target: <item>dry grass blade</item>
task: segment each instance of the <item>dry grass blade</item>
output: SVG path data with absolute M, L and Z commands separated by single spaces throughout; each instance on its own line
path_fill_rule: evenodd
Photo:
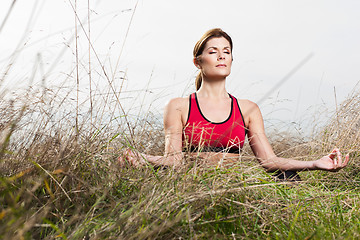
M 15 5 L 16 1 L 17 0 L 13 0 L 6 15 L 3 20 L 3 21 L 0 26 L 0 34 L 7 21 Z
M 61 185 L 52 175 L 53 174 L 51 174 L 39 164 L 34 162 L 34 165 L 38 167 L 42 170 L 49 176 L 50 176 L 51 179 L 53 179 L 63 192 L 67 198 L 71 201 L 72 201 L 71 199 L 65 190 Z

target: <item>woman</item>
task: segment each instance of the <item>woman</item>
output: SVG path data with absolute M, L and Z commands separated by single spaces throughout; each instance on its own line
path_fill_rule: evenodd
M 196 44 L 193 53 L 194 57 L 193 62 L 200 72 L 196 79 L 196 92 L 185 98 L 176 98 L 171 100 L 165 108 L 164 117 L 165 141 L 165 152 L 164 156 L 141 155 L 128 149 L 120 159 L 120 163 L 128 162 L 134 165 L 141 165 L 149 162 L 156 165 L 178 166 L 182 162 L 184 149 L 211 162 L 219 161 L 225 157 L 233 157 L 238 155 L 243 145 L 247 135 L 252 150 L 262 166 L 268 171 L 287 171 L 318 170 L 337 171 L 346 166 L 349 160 L 348 154 L 343 161 L 340 151 L 336 148 L 328 155 L 313 161 L 302 161 L 277 157 L 269 143 L 265 134 L 263 120 L 259 107 L 254 103 L 248 100 L 237 99 L 226 92 L 225 85 L 226 77 L 230 74 L 232 62 L 232 53 L 233 45 L 230 36 L 219 28 L 207 31 Z

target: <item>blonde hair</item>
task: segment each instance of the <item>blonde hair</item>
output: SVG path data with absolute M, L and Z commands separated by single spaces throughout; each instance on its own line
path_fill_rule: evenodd
M 231 37 L 225 32 L 221 29 L 219 28 L 215 28 L 209 30 L 199 39 L 195 45 L 193 52 L 193 55 L 196 60 L 199 61 L 201 60 L 201 54 L 202 54 L 206 44 L 210 39 L 224 37 L 229 42 L 231 50 L 232 52 L 233 46 L 233 45 Z M 201 87 L 202 79 L 202 74 L 200 71 L 195 80 L 196 91 L 197 90 Z

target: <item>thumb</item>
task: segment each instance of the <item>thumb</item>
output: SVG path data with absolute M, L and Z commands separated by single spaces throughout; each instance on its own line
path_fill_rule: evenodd
M 340 150 L 338 148 L 334 148 L 330 154 L 328 156 L 329 158 L 334 159 L 337 154 L 337 152 Z

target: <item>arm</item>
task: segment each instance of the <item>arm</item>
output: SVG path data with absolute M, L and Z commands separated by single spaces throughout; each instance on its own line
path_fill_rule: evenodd
M 183 157 L 182 150 L 182 136 L 183 122 L 182 115 L 187 105 L 185 99 L 180 98 L 176 98 L 169 101 L 169 103 L 165 106 L 164 115 L 165 144 L 165 151 L 164 156 L 158 156 L 143 154 L 133 151 L 129 149 L 125 151 L 124 156 L 119 158 L 120 164 L 124 164 L 126 160 L 133 165 L 137 166 L 147 164 L 147 162 L 151 163 L 155 165 L 170 166 L 175 166 L 180 165 Z
M 131 149 L 127 149 L 119 159 L 120 165 L 125 165 L 127 161 L 130 165 L 138 166 L 145 165 L 150 163 L 156 166 L 180 166 L 184 156 L 182 152 L 182 135 L 184 125 L 185 125 L 188 114 L 188 98 L 174 98 L 165 106 L 164 115 L 165 145 L 165 152 L 163 156 L 157 156 L 140 153 Z M 207 160 L 205 162 L 211 165 L 218 165 L 221 160 L 225 158 L 225 153 L 202 152 L 200 153 L 190 153 L 195 157 Z
M 321 158 L 317 160 L 311 161 L 300 161 L 292 159 L 284 158 L 277 157 L 274 152 L 265 134 L 263 119 L 259 107 L 254 103 L 250 102 L 248 111 L 249 115 L 248 129 L 249 127 L 248 136 L 250 145 L 252 150 L 262 166 L 268 171 L 281 170 L 292 170 L 296 171 L 300 170 L 318 170 L 337 171 L 346 166 L 349 160 L 349 155 L 346 155 L 345 159 L 343 162 L 339 149 L 335 148 L 330 154 Z

